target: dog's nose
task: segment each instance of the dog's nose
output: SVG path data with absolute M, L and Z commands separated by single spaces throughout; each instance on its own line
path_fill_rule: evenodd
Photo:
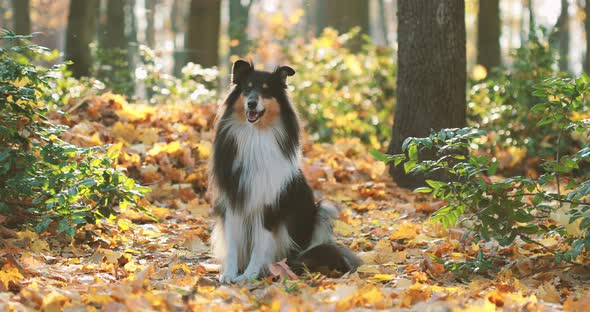
M 257 102 L 255 101 L 249 101 L 248 104 L 248 108 L 251 109 L 255 109 L 257 105 Z

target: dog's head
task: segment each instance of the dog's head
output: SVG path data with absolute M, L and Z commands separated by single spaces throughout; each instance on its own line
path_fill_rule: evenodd
M 240 98 L 235 104 L 235 110 L 237 114 L 243 114 L 242 117 L 250 123 L 264 123 L 265 119 L 272 120 L 280 113 L 280 102 L 276 99 L 283 98 L 287 86 L 286 81 L 288 76 L 294 76 L 295 72 L 290 66 L 280 66 L 274 72 L 258 71 L 254 69 L 253 64 L 242 60 L 238 60 L 233 64 L 232 71 L 232 81 L 237 87 L 240 93 Z

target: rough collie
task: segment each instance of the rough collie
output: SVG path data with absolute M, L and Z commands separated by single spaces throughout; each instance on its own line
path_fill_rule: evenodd
M 280 66 L 273 72 L 255 70 L 252 63 L 240 60 L 232 65 L 232 78 L 233 88 L 221 108 L 217 118 L 215 142 L 210 171 L 214 210 L 217 218 L 212 237 L 213 255 L 222 263 L 221 282 L 236 282 L 254 279 L 267 272 L 268 265 L 286 258 L 293 269 L 306 268 L 312 271 L 326 268 L 344 272 L 356 269 L 361 262 L 351 251 L 334 242 L 331 222 L 337 212 L 333 207 L 315 203 L 313 193 L 300 168 L 300 126 L 296 110 L 290 102 L 287 93 L 287 77 L 296 74 L 289 66 Z

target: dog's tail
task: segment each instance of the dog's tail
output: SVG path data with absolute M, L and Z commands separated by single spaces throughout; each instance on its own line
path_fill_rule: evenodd
M 302 272 L 306 269 L 313 272 L 331 273 L 337 271 L 341 273 L 352 272 L 356 270 L 363 262 L 354 253 L 344 246 L 335 242 L 333 235 L 333 221 L 337 216 L 339 211 L 333 204 L 326 202 L 321 202 L 318 207 L 319 211 L 310 247 L 298 255 L 290 264 L 292 268 L 296 271 Z

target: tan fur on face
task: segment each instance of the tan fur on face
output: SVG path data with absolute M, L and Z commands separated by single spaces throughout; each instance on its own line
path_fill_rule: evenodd
M 280 106 L 276 99 L 271 97 L 267 99 L 263 98 L 263 105 L 265 109 L 265 113 L 256 124 L 259 128 L 265 129 L 271 126 L 279 119 L 280 115 Z
M 280 106 L 276 99 L 271 97 L 272 98 L 263 98 L 263 103 L 262 104 L 265 109 L 265 114 L 253 125 L 261 129 L 265 129 L 273 125 L 280 117 Z M 235 118 L 243 122 L 248 122 L 247 119 L 245 107 L 245 99 L 241 94 L 234 104 L 234 110 Z

